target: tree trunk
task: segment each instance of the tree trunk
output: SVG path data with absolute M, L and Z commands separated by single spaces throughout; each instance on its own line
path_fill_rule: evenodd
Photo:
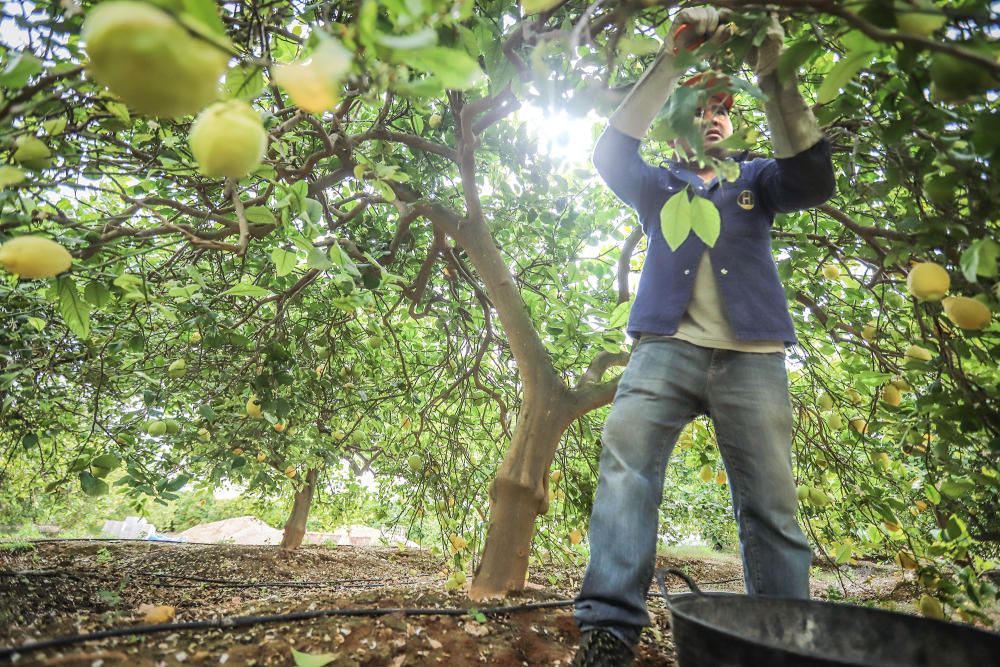
M 282 549 L 293 550 L 299 547 L 303 540 L 314 491 L 317 474 L 317 469 L 309 469 L 306 474 L 305 485 L 295 493 L 292 512 L 285 524 L 281 545 Z
M 516 424 L 511 445 L 490 490 L 490 519 L 482 558 L 476 570 L 470 589 L 470 598 L 478 601 L 501 597 L 524 588 L 535 518 L 548 510 L 547 487 L 547 471 L 553 459 L 562 434 L 576 416 L 570 408 L 566 391 L 536 394 L 530 399 L 526 397 Z

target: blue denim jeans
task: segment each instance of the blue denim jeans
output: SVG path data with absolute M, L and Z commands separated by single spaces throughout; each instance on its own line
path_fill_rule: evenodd
M 590 525 L 590 559 L 576 604 L 575 618 L 582 631 L 602 626 L 631 645 L 637 644 L 642 628 L 650 623 L 645 602 L 654 570 L 660 505 L 666 465 L 681 429 L 701 413 L 713 418 L 721 456 L 728 475 L 739 537 L 747 593 L 808 599 L 811 550 L 796 520 L 797 499 L 791 464 L 792 413 L 783 353 L 750 353 L 700 347 L 675 338 L 642 338 L 635 348 L 619 384 L 613 405 L 603 430 L 598 483 Z

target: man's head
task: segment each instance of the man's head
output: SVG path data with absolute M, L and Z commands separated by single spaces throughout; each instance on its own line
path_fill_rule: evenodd
M 715 148 L 718 144 L 733 134 L 733 126 L 730 114 L 734 101 L 733 95 L 724 89 L 728 84 L 728 77 L 709 76 L 706 80 L 703 74 L 699 74 L 688 79 L 682 85 L 702 88 L 701 100 L 695 112 L 696 127 L 700 130 L 704 149 L 708 155 L 720 159 L 726 158 L 728 152 L 724 149 Z M 677 141 L 677 145 L 689 157 L 694 155 L 689 141 L 682 138 Z

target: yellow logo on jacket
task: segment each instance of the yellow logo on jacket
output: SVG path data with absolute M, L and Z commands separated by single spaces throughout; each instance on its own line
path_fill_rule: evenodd
M 753 209 L 755 205 L 755 200 L 753 192 L 747 189 L 740 192 L 737 197 L 737 203 L 740 208 L 748 211 Z

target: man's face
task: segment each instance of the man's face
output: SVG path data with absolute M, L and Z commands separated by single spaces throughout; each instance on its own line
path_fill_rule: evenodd
M 733 134 L 732 122 L 728 111 L 724 104 L 713 104 L 697 110 L 695 118 L 699 121 L 706 153 L 714 157 L 720 158 L 725 156 L 720 154 L 724 151 L 714 149 L 715 146 Z

